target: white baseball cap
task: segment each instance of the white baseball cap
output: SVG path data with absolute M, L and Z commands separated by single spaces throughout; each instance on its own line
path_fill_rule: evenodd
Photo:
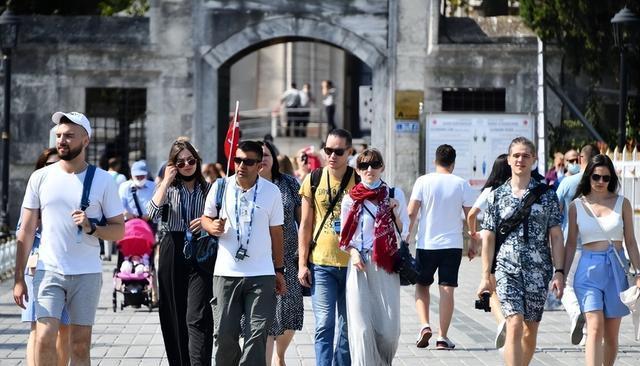
M 92 131 L 90 123 L 86 116 L 81 113 L 77 112 L 67 112 L 67 113 L 58 111 L 52 115 L 52 120 L 55 124 L 59 124 L 62 117 L 66 117 L 67 118 L 74 123 L 79 125 L 85 129 L 89 137 L 91 137 Z

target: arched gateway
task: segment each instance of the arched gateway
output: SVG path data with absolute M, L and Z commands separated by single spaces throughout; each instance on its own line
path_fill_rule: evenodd
M 374 116 L 372 129 L 372 144 L 386 150 L 385 138 L 390 101 L 387 38 L 388 19 L 386 12 L 386 1 L 381 2 L 384 6 L 360 10 L 356 9 L 343 13 L 344 9 L 327 10 L 316 7 L 295 14 L 262 9 L 221 9 L 214 6 L 205 7 L 201 15 L 196 27 L 194 40 L 195 58 L 195 95 L 196 111 L 193 135 L 195 142 L 201 149 L 205 160 L 211 161 L 217 158 L 220 138 L 226 131 L 229 112 L 228 88 L 230 67 L 235 61 L 256 50 L 271 44 L 299 40 L 310 40 L 329 44 L 344 49 L 357 57 L 373 70 Z M 264 8 L 264 6 L 253 5 L 257 8 Z

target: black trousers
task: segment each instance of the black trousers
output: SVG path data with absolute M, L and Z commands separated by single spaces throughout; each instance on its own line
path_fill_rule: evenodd
M 158 276 L 159 286 L 159 311 L 160 321 L 167 358 L 170 365 L 186 366 L 191 365 L 211 365 L 213 341 L 213 317 L 210 302 L 212 298 L 212 275 L 201 270 L 190 261 L 185 260 L 183 253 L 184 232 L 170 232 L 172 240 L 161 240 L 160 246 Z
M 327 105 L 329 106 L 325 106 L 326 118 L 327 118 L 328 132 L 330 132 L 335 129 L 336 129 L 335 118 L 335 113 L 336 109 L 335 105 Z

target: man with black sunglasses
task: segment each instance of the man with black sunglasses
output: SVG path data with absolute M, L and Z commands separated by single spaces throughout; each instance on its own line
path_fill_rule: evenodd
M 342 198 L 357 182 L 354 170 L 347 164 L 352 148 L 352 136 L 347 130 L 335 129 L 329 133 L 323 150 L 326 156 L 327 166 L 307 175 L 302 184 L 299 192 L 302 197 L 302 214 L 298 237 L 299 257 L 299 267 L 298 278 L 302 286 L 310 288 L 315 320 L 315 340 L 316 366 L 349 365 L 350 361 L 347 326 L 345 289 L 349 254 L 338 247 L 341 226 L 340 213 Z M 334 351 L 334 333 L 336 325 L 336 307 L 338 314 L 338 340 Z
M 210 235 L 219 236 L 219 247 L 215 266 L 213 284 L 213 300 L 215 308 L 215 364 L 219 366 L 254 365 L 258 366 L 266 364 L 267 333 L 275 316 L 276 295 L 285 294 L 283 232 L 284 214 L 280 191 L 276 185 L 258 175 L 263 155 L 262 146 L 254 141 L 241 141 L 238 146 L 234 160 L 236 174 L 223 180 L 216 180 L 208 194 L 202 219 L 202 226 Z M 240 321 L 243 313 L 250 335 L 244 339 L 242 351 L 238 343 L 241 329 Z M 224 189 L 222 205 L 219 213 L 216 206 L 216 197 L 219 189 Z
M 440 309 L 439 335 L 435 348 L 449 350 L 456 346 L 447 336 L 454 308 L 454 290 L 458 285 L 458 272 L 462 256 L 463 242 L 462 229 L 463 231 L 462 210 L 466 218 L 476 198 L 467 181 L 452 174 L 455 166 L 456 152 L 452 146 L 444 144 L 436 149 L 435 172 L 422 176 L 415 182 L 408 207 L 410 221 L 409 232 L 412 232 L 417 220 L 419 222 L 416 246 L 416 257 L 419 273 L 415 291 L 416 308 L 421 324 L 416 343 L 417 348 L 426 348 L 433 333 L 429 323 L 430 286 L 434 283 L 434 275 L 437 269 L 440 297 Z

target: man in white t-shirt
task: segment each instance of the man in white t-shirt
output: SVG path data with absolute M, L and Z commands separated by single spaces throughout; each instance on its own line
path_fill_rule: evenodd
M 213 279 L 214 313 L 216 327 L 214 336 L 216 347 L 215 362 L 216 366 L 266 365 L 267 332 L 275 316 L 276 295 L 285 293 L 283 233 L 284 214 L 280 191 L 277 186 L 258 175 L 262 159 L 262 146 L 254 141 L 244 141 L 239 144 L 234 160 L 236 175 L 226 178 L 221 213 L 216 209 L 216 197 L 219 187 L 218 182 L 214 183 L 206 199 L 202 226 L 208 233 L 219 237 L 219 246 Z M 241 328 L 240 321 L 245 314 L 245 326 L 250 335 L 244 337 L 244 346 L 240 349 L 239 340 Z
M 30 176 L 23 203 L 22 224 L 18 237 L 13 295 L 17 305 L 24 308 L 24 300 L 28 295 L 24 280 L 24 270 L 40 217 L 42 230 L 40 251 L 33 282 L 33 294 L 37 321 L 36 328 L 36 364 L 41 365 L 55 365 L 57 360 L 55 347 L 62 308 L 66 305 L 70 318 L 71 364 L 89 365 L 92 326 L 94 322 L 102 283 L 102 269 L 100 255 L 99 239 L 116 241 L 123 237 L 124 227 L 122 209 L 115 182 L 105 170 L 96 169 L 89 196 L 89 206 L 83 211 L 81 205 L 84 178 L 90 166 L 85 160 L 85 151 L 91 136 L 91 128 L 88 119 L 78 112 L 57 112 L 51 117 L 56 126 L 56 147 L 61 161 L 38 170 Z M 95 220 L 106 219 L 106 225 L 97 226 Z
M 474 202 L 475 194 L 465 180 L 452 174 L 455 164 L 456 153 L 453 147 L 445 144 L 436 148 L 436 171 L 422 176 L 415 182 L 408 207 L 411 233 L 420 212 L 416 246 L 416 256 L 419 272 L 415 293 L 417 312 L 421 322 L 421 326 L 416 344 L 418 348 L 427 347 L 432 332 L 429 322 L 430 285 L 434 282 L 434 275 L 437 269 L 440 297 L 440 321 L 439 336 L 436 342 L 436 349 L 453 349 L 456 345 L 448 339 L 447 334 L 454 308 L 454 290 L 458 285 L 458 272 L 462 256 L 463 242 L 462 229 L 463 231 L 462 210 L 465 218 Z

